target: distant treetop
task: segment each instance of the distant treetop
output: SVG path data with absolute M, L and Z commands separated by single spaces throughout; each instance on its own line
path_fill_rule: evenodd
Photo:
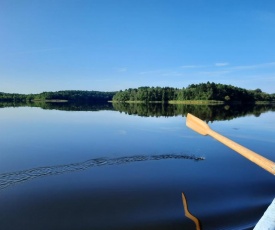
M 18 101 L 16 102 L 39 100 L 39 101 L 54 100 L 65 100 L 75 102 L 79 101 L 80 102 L 105 102 L 111 100 L 115 93 L 116 92 L 109 92 L 91 91 L 71 90 L 67 90 L 65 91 L 49 92 L 45 92 L 38 94 L 16 94 L 0 93 L 0 101 Z
M 275 94 L 264 93 L 261 89 L 249 90 L 229 85 L 213 83 L 207 82 L 208 83 L 192 84 L 185 88 L 159 87 L 147 87 L 131 88 L 117 92 L 84 91 L 78 90 L 69 90 L 53 92 L 45 92 L 38 94 L 20 94 L 0 93 L 0 101 L 9 102 L 45 101 L 50 100 L 64 100 L 74 102 L 106 102 L 111 100 L 124 102 L 127 101 L 156 102 L 181 101 L 190 100 L 209 100 L 230 102 L 239 101 L 244 103 L 260 101 L 275 101 Z
M 113 101 L 134 101 L 155 102 L 153 101 L 165 102 L 173 100 L 173 101 L 196 100 L 211 100 L 231 102 L 234 101 L 248 102 L 263 101 L 268 101 L 275 100 L 274 94 L 268 94 L 263 92 L 259 89 L 252 90 L 248 90 L 230 85 L 212 83 L 208 82 L 207 83 L 193 84 L 190 85 L 186 88 L 181 89 L 168 87 L 146 87 L 132 88 L 117 92 L 113 97 Z

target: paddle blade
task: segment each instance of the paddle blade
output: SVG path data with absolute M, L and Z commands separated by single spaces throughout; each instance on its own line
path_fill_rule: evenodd
M 189 113 L 187 115 L 186 121 L 186 125 L 190 128 L 199 133 L 203 135 L 207 135 L 209 130 L 210 130 L 210 127 L 203 121 L 193 115 Z

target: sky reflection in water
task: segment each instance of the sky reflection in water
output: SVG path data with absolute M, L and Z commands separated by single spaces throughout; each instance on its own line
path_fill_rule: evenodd
M 184 216 L 181 194 L 183 191 L 188 198 L 190 211 L 200 219 L 203 228 L 208 229 L 226 228 L 235 229 L 246 226 L 253 226 L 273 199 L 275 192 L 274 178 L 266 172 L 211 138 L 200 136 L 185 126 L 185 120 L 182 116 L 168 117 L 147 117 L 131 116 L 113 111 L 85 112 L 74 112 L 51 110 L 44 110 L 37 108 L 0 108 L 1 137 L 0 144 L 1 152 L 0 171 L 1 175 L 48 166 L 64 166 L 85 162 L 90 159 L 120 159 L 124 157 L 142 156 L 147 158 L 151 156 L 171 154 L 189 156 L 201 156 L 206 158 L 200 162 L 172 158 L 155 161 L 140 161 L 123 164 L 109 164 L 102 167 L 89 167 L 84 170 L 70 172 L 63 174 L 41 177 L 0 190 L 1 214 L 0 229 L 17 229 L 23 227 L 29 229 L 172 229 L 195 229 L 194 223 Z M 215 121 L 209 124 L 211 128 L 275 162 L 274 148 L 275 126 L 273 122 L 275 118 L 274 112 L 267 112 L 258 117 L 253 116 L 243 117 L 227 121 Z

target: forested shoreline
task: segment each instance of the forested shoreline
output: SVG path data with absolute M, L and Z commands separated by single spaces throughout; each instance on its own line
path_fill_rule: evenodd
M 219 84 L 207 82 L 208 83 L 192 84 L 185 88 L 161 87 L 148 87 L 130 88 L 125 90 L 121 90 L 117 92 L 86 91 L 76 90 L 68 90 L 53 92 L 45 92 L 37 94 L 0 93 L 0 102 L 15 102 L 48 101 L 52 102 L 54 101 L 58 102 L 60 101 L 77 102 L 96 103 L 112 101 L 115 102 L 150 102 L 169 103 L 167 102 L 179 103 L 185 101 L 194 102 L 198 101 L 202 102 L 223 103 L 239 102 L 244 103 L 267 102 L 275 101 L 275 93 L 271 94 L 265 93 L 261 89 L 249 90 L 237 87 L 231 85 Z
M 0 93 L 0 101 L 5 102 L 21 102 L 42 101 L 54 101 L 59 102 L 57 101 L 84 102 L 95 102 L 97 103 L 110 101 L 115 94 L 115 92 L 108 92 L 92 91 L 70 90 L 64 90 L 66 91 L 49 92 L 45 92 L 38 94 L 19 94 L 13 93 L 15 94 L 7 93 Z
M 182 101 L 191 101 L 189 100 L 198 101 L 226 102 L 228 103 L 233 102 L 238 102 L 247 103 L 263 101 L 269 102 L 275 100 L 275 94 L 270 94 L 262 92 L 261 89 L 249 90 L 242 88 L 236 87 L 231 85 L 219 84 L 207 82 L 208 83 L 192 84 L 185 88 L 180 89 L 176 88 L 168 87 L 146 87 L 132 88 L 117 92 L 113 97 L 113 101 L 124 102 L 172 102 L 176 103 Z

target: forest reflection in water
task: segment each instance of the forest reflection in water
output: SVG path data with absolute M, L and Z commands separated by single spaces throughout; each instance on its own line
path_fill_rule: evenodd
M 181 116 L 186 117 L 187 113 L 191 113 L 196 116 L 207 122 L 211 122 L 217 120 L 230 120 L 239 117 L 243 117 L 249 115 L 253 115 L 257 117 L 266 112 L 271 111 L 275 111 L 275 104 L 242 104 L 220 105 L 213 105 L 203 104 L 199 105 L 187 104 L 174 104 L 152 103 L 80 103 L 58 102 L 37 102 L 33 103 L 0 103 L 0 108 L 9 107 L 38 107 L 47 110 L 77 111 L 100 111 L 105 110 L 118 111 L 130 115 L 135 115 L 145 117 L 166 117 Z
M 259 116 L 263 113 L 270 111 L 275 111 L 275 105 L 270 104 L 262 105 L 255 105 L 251 104 L 247 105 L 240 104 L 226 105 L 205 105 L 175 104 L 136 104 L 130 103 L 126 104 L 118 103 L 114 103 L 113 105 L 116 110 L 123 112 L 130 115 L 149 116 L 168 116 L 166 117 L 182 115 L 182 116 L 186 117 L 187 113 L 191 113 L 198 117 L 206 121 L 223 120 L 230 120 L 235 118 L 244 116 L 249 115 Z
M 252 229 L 274 197 L 275 192 L 273 177 L 210 138 L 201 137 L 185 126 L 186 114 L 191 113 L 206 121 L 223 120 L 230 120 L 230 122 L 214 122 L 210 126 L 224 133 L 235 140 L 273 160 L 274 138 L 274 113 L 270 112 L 275 110 L 273 105 L 215 105 L 187 105 L 153 104 L 100 104 L 42 103 L 24 104 L 0 104 L 2 134 L 1 143 L 0 203 L 2 215 L 0 229 L 20 229 L 24 222 L 27 229 L 113 229 L 164 229 L 193 229 L 197 226 L 206 229 Z M 181 200 L 182 191 L 187 198 Z M 3 108 L 5 107 L 22 107 L 18 108 Z

